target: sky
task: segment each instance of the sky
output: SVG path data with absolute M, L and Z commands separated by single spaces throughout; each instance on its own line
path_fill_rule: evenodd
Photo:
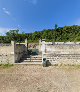
M 0 0 L 0 35 L 4 35 L 7 31 L 15 29 L 19 29 L 21 32 L 30 33 L 30 32 L 32 33 L 36 31 L 40 31 L 44 29 L 53 29 L 55 24 L 58 24 L 59 28 L 60 27 L 71 25 L 80 25 L 80 0 Z

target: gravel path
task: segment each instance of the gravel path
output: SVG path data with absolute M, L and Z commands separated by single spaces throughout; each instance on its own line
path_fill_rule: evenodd
M 80 92 L 80 69 L 73 68 L 67 67 L 56 67 L 52 66 L 48 67 L 43 67 L 38 65 L 34 66 L 36 65 L 16 65 L 10 68 L 6 69 L 4 69 L 0 68 L 0 92 Z

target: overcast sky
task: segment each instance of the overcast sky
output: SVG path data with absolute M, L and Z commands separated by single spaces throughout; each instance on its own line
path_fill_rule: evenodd
M 27 33 L 31 32 L 38 31 L 45 29 L 50 29 L 54 28 L 54 25 L 57 24 L 62 27 L 62 26 L 69 25 L 80 25 L 80 0 L 0 0 L 0 34 L 4 34 L 6 32 L 11 29 L 20 29 L 20 30 L 25 32 Z

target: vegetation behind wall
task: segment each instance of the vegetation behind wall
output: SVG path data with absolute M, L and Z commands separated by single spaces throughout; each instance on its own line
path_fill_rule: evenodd
M 14 40 L 18 42 L 23 42 L 25 38 L 27 38 L 29 43 L 31 43 L 35 42 L 35 43 L 39 41 L 39 39 L 46 39 L 48 41 L 63 42 L 71 41 L 72 43 L 72 41 L 77 42 L 75 41 L 80 41 L 80 26 L 75 25 L 71 26 L 58 27 L 56 24 L 54 29 L 45 29 L 41 31 L 36 31 L 33 33 L 19 33 L 19 30 L 11 30 L 5 34 L 7 35 L 5 36 L 0 36 L 0 43 L 10 43 L 12 39 L 13 40 Z

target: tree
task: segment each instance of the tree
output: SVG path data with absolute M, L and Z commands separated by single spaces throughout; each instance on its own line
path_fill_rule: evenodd
M 10 30 L 10 31 L 6 33 L 6 37 L 7 36 L 12 40 L 17 40 L 17 37 L 19 30 Z
M 19 33 L 19 30 L 11 30 L 5 34 L 7 35 L 5 36 L 0 36 L 0 43 L 10 43 L 12 39 L 13 40 L 14 40 L 18 42 L 23 42 L 27 37 L 28 41 L 29 42 L 38 42 L 39 38 L 45 39 L 45 37 L 47 41 L 53 41 L 54 38 L 54 41 L 61 41 L 65 42 L 70 41 L 80 41 L 80 26 L 75 25 L 71 26 L 58 27 L 57 23 L 56 25 L 55 23 L 55 28 L 53 29 L 47 29 L 37 32 L 39 31 L 37 31 L 33 33 Z
M 55 30 L 59 27 L 57 26 L 59 25 L 55 24 Z
M 56 35 L 57 31 L 56 33 L 58 26 L 59 25 L 55 24 L 54 35 L 54 41 L 56 41 Z

